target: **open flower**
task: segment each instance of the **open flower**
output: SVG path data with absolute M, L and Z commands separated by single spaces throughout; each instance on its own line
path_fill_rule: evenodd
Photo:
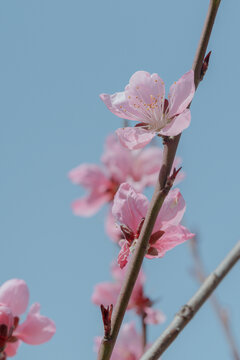
M 127 310 L 133 310 L 139 315 L 143 315 L 145 323 L 152 324 L 157 324 L 165 322 L 165 315 L 159 310 L 153 308 L 153 303 L 150 298 L 145 295 L 144 290 L 145 276 L 142 269 L 139 274 L 131 295 L 128 305 Z M 92 302 L 97 305 L 102 305 L 107 306 L 111 304 L 115 305 L 124 279 L 127 267 L 125 267 L 122 271 L 116 263 L 114 263 L 111 268 L 112 275 L 114 279 L 114 282 L 103 282 L 96 285 L 92 297 Z
M 157 218 L 152 234 L 150 238 L 146 257 L 151 258 L 159 258 L 164 256 L 167 251 L 173 248 L 177 245 L 195 236 L 180 224 L 185 211 L 185 202 L 178 188 L 170 191 L 163 204 Z M 139 237 L 149 204 L 148 199 L 142 194 L 136 192 L 128 183 L 123 183 L 120 187 L 114 198 L 113 211 L 113 215 L 120 224 L 124 239 L 120 241 L 121 249 L 118 258 L 118 263 L 122 269 L 127 264 L 130 253 L 134 251 L 137 242 Z
M 35 345 L 41 344 L 51 339 L 56 330 L 55 326 L 52 320 L 40 314 L 40 305 L 36 303 L 32 305 L 25 321 L 19 324 L 21 315 L 26 311 L 29 299 L 29 290 L 24 280 L 16 279 L 12 279 L 5 282 L 0 288 L 0 329 L 7 328 L 4 338 L 0 333 L 0 340 L 5 342 L 0 346 L 4 348 L 4 354 L 5 358 L 15 356 L 21 341 L 22 341 L 28 344 Z M 2 318 L 1 313 L 1 309 L 4 310 L 5 315 L 8 315 L 8 325 Z
M 116 93 L 112 95 L 102 94 L 99 96 L 109 109 L 113 113 L 121 118 L 137 121 L 140 122 L 134 127 L 119 128 L 116 132 L 122 145 L 130 150 L 142 148 L 150 142 L 155 135 L 166 136 L 176 136 L 189 126 L 191 118 L 190 111 L 188 107 L 195 93 L 194 76 L 193 70 L 190 70 L 171 86 L 168 99 L 165 99 L 165 86 L 163 80 L 155 73 L 151 75 L 147 72 L 143 71 L 138 71 L 131 76 L 129 83 L 125 88 L 125 91 Z
M 114 348 L 112 356 L 111 355 L 111 360 L 139 360 L 143 353 L 142 339 L 141 335 L 137 333 L 135 326 L 133 322 L 127 323 L 122 326 L 120 333 L 119 338 Z M 98 352 L 101 342 L 101 337 L 97 337 L 95 340 L 95 351 Z
M 73 183 L 80 185 L 88 190 L 88 194 L 84 197 L 77 200 L 72 204 L 72 208 L 75 215 L 84 216 L 90 216 L 94 214 L 106 203 L 112 203 L 115 194 L 119 186 L 123 182 L 128 182 L 138 191 L 143 191 L 145 187 L 155 185 L 157 175 L 161 167 L 163 154 L 162 149 L 156 146 L 147 148 L 143 150 L 131 151 L 122 147 L 115 135 L 110 135 L 106 141 L 104 154 L 101 159 L 103 167 L 92 164 L 82 164 L 69 172 L 69 177 Z M 119 233 L 110 214 L 106 223 L 107 233 L 115 240 L 119 240 L 118 235 Z M 173 167 L 177 167 L 182 160 L 178 157 L 174 162 Z M 178 182 L 182 179 L 183 175 L 179 174 L 177 178 Z

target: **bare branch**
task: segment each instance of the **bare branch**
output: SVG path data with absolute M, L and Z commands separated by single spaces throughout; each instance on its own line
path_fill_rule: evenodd
M 140 360 L 157 360 L 165 351 L 169 346 L 177 337 L 180 333 L 193 317 L 223 279 L 226 275 L 240 258 L 240 240 L 235 246 L 215 270 L 215 271 L 210 274 L 195 294 L 180 310 L 176 315 L 173 320 L 167 328 L 162 334 L 149 349 L 141 358 Z
M 213 294 L 210 298 L 213 307 L 220 321 L 222 326 L 234 360 L 240 360 L 240 356 L 238 350 L 232 331 L 228 314 L 226 310 L 222 307 L 217 298 L 216 295 Z M 206 277 L 204 268 L 202 260 L 199 251 L 197 238 L 195 237 L 189 241 L 191 251 L 194 261 L 194 275 L 200 284 L 203 283 Z

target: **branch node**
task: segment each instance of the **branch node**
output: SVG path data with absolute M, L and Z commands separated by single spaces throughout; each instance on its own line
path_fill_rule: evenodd
M 174 182 L 178 174 L 182 168 L 181 166 L 177 171 L 175 167 L 172 174 L 172 175 L 169 176 L 163 189 L 163 192 L 167 194 L 168 194 L 168 193 L 173 185 Z
M 187 320 L 190 320 L 192 317 L 194 313 L 194 312 L 191 306 L 190 306 L 186 304 L 180 309 L 180 310 L 178 314 L 178 316 L 179 316 Z

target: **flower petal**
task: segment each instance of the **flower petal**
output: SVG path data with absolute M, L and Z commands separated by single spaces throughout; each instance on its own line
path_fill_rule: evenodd
M 122 146 L 123 146 L 131 150 L 143 148 L 145 146 L 152 140 L 155 135 L 155 133 L 151 131 L 146 130 L 140 127 L 127 127 L 125 128 L 120 128 L 116 130 L 116 133 Z
M 181 221 L 185 211 L 186 207 L 185 202 L 181 194 L 179 189 L 175 188 L 176 189 L 170 190 L 170 191 L 164 202 L 158 215 L 157 220 L 154 227 L 154 232 L 158 230 L 163 230 L 170 225 L 178 225 Z
M 170 118 L 174 116 L 183 112 L 188 106 L 192 100 L 193 97 L 195 92 L 194 78 L 194 74 L 193 70 L 191 70 L 186 73 L 175 83 L 170 87 L 169 96 L 168 95 L 169 103 L 169 110 L 168 115 Z
M 86 188 L 90 188 L 91 189 L 96 187 L 97 186 L 105 186 L 107 185 L 109 181 L 99 166 L 92 164 L 83 164 L 71 170 L 68 175 L 71 181 L 75 184 L 80 185 Z
M 111 209 L 108 213 L 108 214 L 105 221 L 105 230 L 107 234 L 110 238 L 113 241 L 117 243 L 122 237 L 122 234 L 120 228 L 118 224 L 116 224 L 115 219 L 112 213 L 112 211 Z
M 189 109 L 184 110 L 181 114 L 177 116 L 166 126 L 158 133 L 164 136 L 175 136 L 179 134 L 184 130 L 190 125 L 191 118 L 191 114 Z
M 82 198 L 77 200 L 72 203 L 72 210 L 75 215 L 84 216 L 90 216 L 96 213 L 100 209 L 102 205 L 110 200 L 112 196 L 108 190 L 111 189 L 112 184 L 110 180 L 106 177 L 102 170 L 99 166 L 90 164 L 83 164 L 70 171 L 69 176 L 73 183 L 81 185 L 90 190 L 90 194 Z
M 166 318 L 166 316 L 160 310 L 154 309 L 150 307 L 145 307 L 144 312 L 145 310 L 146 316 L 144 319 L 144 322 L 147 324 L 161 324 L 165 322 Z
M 133 322 L 129 323 L 127 323 L 122 326 L 122 328 L 117 346 L 117 352 L 118 350 L 120 356 L 119 360 L 136 359 L 140 359 L 140 358 L 142 354 L 142 348 L 141 337 L 137 332 L 135 326 Z
M 101 159 L 101 160 L 107 169 L 110 175 L 113 180 L 119 183 L 125 182 L 127 178 L 131 173 L 132 161 L 131 151 L 123 147 L 120 143 L 116 135 L 112 134 L 107 137 L 105 148 L 105 151 Z
M 142 347 L 142 337 L 137 332 L 135 326 L 133 322 L 127 323 L 123 325 L 119 335 L 119 339 L 114 348 L 111 358 L 111 360 L 130 360 L 140 359 L 143 352 Z M 94 339 L 94 351 L 98 352 L 102 340 L 99 336 Z
M 86 217 L 94 215 L 104 204 L 110 201 L 111 197 L 112 196 L 108 193 L 103 193 L 103 194 L 96 192 L 92 192 L 90 195 L 80 199 L 75 200 L 71 205 L 73 213 L 78 216 L 84 216 Z
M 96 285 L 95 285 L 93 293 L 91 299 L 92 302 L 97 305 L 101 305 L 107 306 L 111 304 L 115 305 L 121 288 L 121 284 L 119 283 L 102 282 Z
M 160 147 L 156 146 L 152 146 L 135 152 L 132 152 L 134 159 L 132 167 L 132 176 L 135 181 L 134 183 L 132 182 L 134 188 L 140 191 L 145 187 L 149 186 L 153 186 L 156 184 L 157 178 L 162 162 L 163 155 L 163 151 Z
M 156 258 L 162 257 L 164 256 L 166 252 L 170 250 L 176 246 L 194 237 L 194 234 L 189 232 L 186 228 L 180 225 L 176 226 L 170 226 L 166 229 L 164 234 L 154 245 L 154 246 L 158 251 L 158 255 L 156 256 L 146 255 L 146 257 L 152 259 L 150 258 L 158 257 Z
M 26 319 L 23 323 L 18 326 L 14 334 L 16 336 L 27 344 L 36 345 L 44 343 L 50 340 L 55 333 L 56 329 L 54 322 L 50 319 L 40 314 L 40 304 L 36 303 L 31 306 L 31 307 Z
M 129 83 L 130 84 L 126 86 L 125 91 L 126 97 L 130 105 L 138 111 L 141 116 L 142 120 L 143 121 L 148 123 L 149 117 L 149 112 L 147 109 L 150 104 L 156 104 L 160 107 L 163 102 L 165 95 L 165 86 L 163 80 L 159 76 L 159 75 L 155 73 L 151 75 L 151 74 L 145 71 L 136 71 L 131 77 Z
M 7 356 L 8 357 L 12 357 L 16 355 L 19 345 L 20 347 L 21 341 L 19 340 L 17 341 L 12 343 L 8 342 L 6 348 L 5 347 L 5 352 Z
M 128 183 L 124 183 L 120 185 L 120 186 L 115 196 L 113 204 L 113 215 L 120 223 L 125 225 L 129 227 L 135 234 L 141 221 L 146 215 L 147 210 L 149 202 L 147 198 L 143 194 L 137 193 Z
M 0 288 L 0 302 L 10 308 L 14 316 L 18 316 L 22 314 L 26 311 L 28 305 L 29 297 L 29 291 L 27 285 L 25 281 L 20 279 L 13 279 L 6 281 Z
M 126 97 L 125 92 L 119 92 L 111 95 L 107 94 L 100 94 L 101 99 L 112 113 L 118 116 L 118 117 L 130 120 L 139 121 L 143 120 L 141 116 L 139 114 L 134 108 L 130 106 L 127 98 Z
M 127 263 L 128 261 L 128 257 L 130 253 L 129 245 L 127 241 L 123 241 L 121 245 L 121 249 L 118 256 L 118 263 L 121 269 L 123 269 Z

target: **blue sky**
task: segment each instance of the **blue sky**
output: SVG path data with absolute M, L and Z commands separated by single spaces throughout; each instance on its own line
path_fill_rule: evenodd
M 95 283 L 110 279 L 109 266 L 117 251 L 104 232 L 103 225 L 106 209 L 88 220 L 71 215 L 70 203 L 84 192 L 69 182 L 67 174 L 70 169 L 83 162 L 98 163 L 106 136 L 122 125 L 121 120 L 108 111 L 97 95 L 102 92 L 111 93 L 122 90 L 133 73 L 138 70 L 157 72 L 169 86 L 191 67 L 208 5 L 207 0 L 199 2 L 190 0 L 174 1 L 153 0 L 150 4 L 143 1 L 123 1 L 31 0 L 2 0 L 0 4 L 0 37 L 1 51 L 0 64 L 1 132 L 0 136 L 1 162 L 1 269 L 0 282 L 16 277 L 25 279 L 30 289 L 32 302 L 39 301 L 42 306 L 42 312 L 56 321 L 57 333 L 51 342 L 38 347 L 22 345 L 16 359 L 96 359 L 92 349 L 94 336 L 102 333 L 99 310 L 89 302 Z M 198 89 L 192 105 L 192 124 L 183 134 L 178 151 L 183 160 L 183 168 L 187 175 L 180 187 L 187 204 L 185 223 L 191 230 L 199 233 L 200 247 L 207 271 L 212 271 L 239 238 L 239 129 L 239 81 L 240 77 L 238 36 L 240 4 L 238 0 L 232 0 L 221 5 L 209 47 L 212 52 L 211 62 L 205 79 Z M 166 314 L 168 324 L 177 311 L 198 288 L 190 273 L 192 262 L 188 246 L 184 243 L 160 260 L 145 261 L 144 266 L 148 276 L 147 293 L 161 299 L 159 306 Z M 206 304 L 165 355 L 164 359 L 200 360 L 209 356 L 221 360 L 230 359 L 229 350 L 220 326 L 209 304 Z M 216 291 L 222 304 L 228 308 L 235 337 L 239 341 L 240 308 L 239 265 L 237 265 Z M 149 328 L 149 337 L 152 342 L 164 329 L 165 325 Z

